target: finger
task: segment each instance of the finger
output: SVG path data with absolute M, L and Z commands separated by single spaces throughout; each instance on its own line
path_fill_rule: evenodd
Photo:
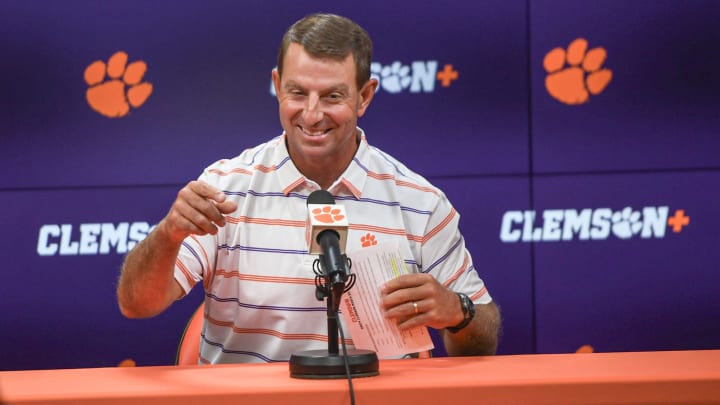
M 227 200 L 221 203 L 218 203 L 213 200 L 210 201 L 214 206 L 217 212 L 218 216 L 213 216 L 212 220 L 214 224 L 220 227 L 224 227 L 226 224 L 226 220 L 225 215 L 237 211 L 237 202 L 231 200 Z
M 398 304 L 387 307 L 383 307 L 386 318 L 394 319 L 398 319 L 414 315 L 414 308 L 411 301 L 404 301 Z
M 382 308 L 391 313 L 396 313 L 399 315 L 403 315 L 407 313 L 407 304 L 412 302 L 415 299 L 421 299 L 421 293 L 415 288 L 404 288 L 393 292 L 383 296 L 381 300 Z
M 216 234 L 217 228 L 213 222 L 219 221 L 224 223 L 224 219 L 211 202 L 205 199 L 190 198 L 190 200 L 183 198 L 179 198 L 174 205 L 174 213 L 177 214 L 173 218 L 178 226 L 190 233 L 199 235 L 208 234 Z
M 215 224 L 221 226 L 225 226 L 225 219 L 223 215 L 223 210 L 234 212 L 229 210 L 236 206 L 236 203 L 229 201 L 225 201 L 225 194 L 219 191 L 210 197 L 206 197 L 205 195 L 213 192 L 214 188 L 201 182 L 191 182 L 188 186 L 182 189 L 179 194 L 178 202 L 186 202 L 189 207 L 182 212 L 185 217 L 199 227 L 212 234 L 216 232 Z M 219 204 L 216 200 L 222 200 Z
M 174 240 L 181 241 L 189 235 L 193 234 L 202 235 L 207 233 L 207 231 L 201 228 L 188 218 L 188 214 L 182 212 L 187 212 L 189 209 L 185 203 L 179 200 L 177 200 L 173 205 L 166 217 L 162 220 L 158 227 L 164 229 L 167 235 L 168 235 Z
M 401 317 L 397 318 L 397 325 L 401 330 L 408 329 L 419 326 L 424 326 L 427 322 L 427 316 L 424 309 L 425 305 L 424 301 L 414 301 L 407 304 L 410 304 L 401 306 L 406 308 L 406 315 Z
M 219 216 L 213 219 L 213 220 L 217 226 L 224 227 L 226 223 L 225 215 L 230 214 L 236 211 L 238 206 L 237 202 L 232 200 L 225 199 L 224 201 L 220 202 L 216 202 L 216 200 L 211 200 L 215 207 Z M 225 196 L 224 192 L 222 196 Z
M 402 288 L 392 289 L 398 285 L 391 285 L 390 288 L 385 288 L 382 297 L 382 302 L 383 308 L 388 309 L 402 304 L 406 302 L 419 301 L 433 297 L 436 290 L 436 281 L 430 276 L 422 274 L 418 275 L 411 275 L 419 277 L 407 277 L 401 282 Z
M 216 208 L 223 214 L 229 214 L 236 211 L 238 206 L 237 202 L 232 200 L 225 200 L 224 202 L 215 204 Z
M 182 233 L 182 239 L 192 234 L 195 235 L 204 235 L 213 232 L 209 225 L 204 227 L 201 225 L 197 224 L 186 217 L 177 213 L 170 222 L 175 229 L 175 233 Z
M 425 315 L 420 315 L 407 318 L 402 320 L 397 323 L 398 329 L 405 330 L 420 326 L 425 326 L 426 322 L 425 321 Z
M 215 210 L 206 211 L 202 208 L 209 208 L 209 206 L 205 207 L 199 206 L 195 207 L 209 214 L 209 218 L 216 224 L 220 226 L 225 226 L 225 220 L 222 214 L 229 214 L 237 210 L 237 202 L 227 199 L 227 195 L 220 190 L 202 181 L 193 181 L 187 185 L 195 194 L 211 201 L 215 208 Z
M 211 199 L 219 203 L 225 202 L 226 195 L 220 190 L 202 181 L 198 180 L 196 181 L 192 181 L 186 186 L 192 191 L 199 196 L 207 199 Z
M 382 286 L 382 292 L 385 294 L 390 294 L 398 290 L 415 287 L 419 286 L 427 282 L 429 275 L 421 273 L 415 273 L 411 274 L 407 274 L 399 276 L 389 281 Z

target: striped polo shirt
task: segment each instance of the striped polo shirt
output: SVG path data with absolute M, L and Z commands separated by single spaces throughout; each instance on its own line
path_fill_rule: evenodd
M 306 238 L 307 200 L 309 194 L 320 188 L 315 182 L 304 177 L 290 159 L 283 134 L 230 160 L 221 160 L 207 167 L 199 179 L 217 187 L 238 204 L 237 211 L 227 216 L 227 223 L 216 235 L 190 236 L 183 242 L 175 267 L 175 277 L 186 293 L 198 282 L 202 282 L 205 293 L 205 321 L 202 332 L 200 363 L 242 363 L 287 361 L 292 353 L 308 350 L 327 349 L 327 320 L 325 303 L 316 299 L 312 263 L 317 256 L 308 254 L 308 242 Z M 360 129 L 361 139 L 357 153 L 348 167 L 329 189 L 338 204 L 344 205 L 349 223 L 346 251 L 350 252 L 389 241 L 398 241 L 409 271 L 429 273 L 453 291 L 467 293 L 475 303 L 489 303 L 491 298 L 475 269 L 458 228 L 459 216 L 442 191 L 389 155 L 368 144 Z M 346 335 L 351 348 L 351 337 Z

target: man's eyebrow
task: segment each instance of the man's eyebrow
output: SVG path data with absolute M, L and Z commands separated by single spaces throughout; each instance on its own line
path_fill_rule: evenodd
M 284 86 L 284 88 L 303 88 L 299 84 L 293 81 L 287 81 Z
M 326 88 L 321 91 L 323 93 L 327 93 L 338 92 L 347 93 L 349 90 L 349 86 L 343 83 L 341 83 L 336 85 L 330 86 Z M 284 88 L 287 89 L 294 88 L 304 90 L 304 86 L 294 81 L 291 80 L 285 83 Z
M 333 92 L 337 91 L 340 92 L 345 93 L 349 91 L 349 87 L 345 84 L 337 84 L 339 85 L 331 86 L 332 87 L 328 88 L 328 92 Z

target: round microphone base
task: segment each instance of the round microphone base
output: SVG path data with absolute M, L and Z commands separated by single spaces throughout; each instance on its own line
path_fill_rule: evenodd
M 290 372 L 290 376 L 294 378 L 313 379 L 338 379 L 347 378 L 345 363 L 346 357 L 341 354 L 337 355 L 331 354 L 326 350 L 311 350 L 292 354 L 289 361 Z M 349 367 L 351 377 L 367 377 L 379 375 L 379 362 L 376 353 L 372 351 L 351 349 L 347 351 L 347 360 Z

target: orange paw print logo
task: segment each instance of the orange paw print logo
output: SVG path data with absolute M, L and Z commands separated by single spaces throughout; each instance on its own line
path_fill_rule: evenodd
M 601 68 L 607 56 L 606 50 L 599 46 L 588 51 L 588 42 L 582 38 L 578 38 L 571 43 L 566 50 L 558 47 L 547 53 L 543 62 L 544 67 L 548 74 L 545 81 L 546 88 L 550 95 L 564 104 L 575 105 L 586 103 L 589 99 L 589 94 L 597 95 L 603 91 L 612 79 L 612 70 Z
M 84 78 L 89 87 L 86 93 L 87 100 L 92 109 L 104 116 L 112 118 L 126 116 L 130 110 L 130 106 L 137 108 L 144 104 L 153 91 L 152 83 L 141 82 L 147 69 L 146 63 L 142 61 L 137 61 L 127 65 L 128 57 L 127 53 L 120 51 L 112 55 L 108 60 L 107 64 L 99 60 L 92 63 L 87 67 L 84 73 Z
M 339 215 L 341 211 L 340 209 L 334 209 L 330 206 L 326 206 L 322 208 L 316 208 L 312 211 L 314 218 L 320 222 L 331 224 L 337 221 L 341 221 L 344 217 L 344 215 Z
M 368 232 L 365 236 L 361 237 L 361 243 L 362 247 L 369 247 L 374 245 L 378 245 L 374 235 L 369 233 Z

